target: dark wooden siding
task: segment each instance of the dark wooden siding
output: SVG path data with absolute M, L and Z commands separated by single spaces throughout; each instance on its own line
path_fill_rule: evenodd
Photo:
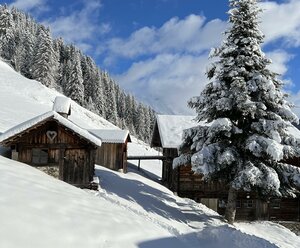
M 94 173 L 93 168 L 90 163 L 91 159 L 91 155 L 89 151 L 81 149 L 67 149 L 65 150 L 64 159 L 64 166 L 62 172 L 62 176 L 63 180 L 75 185 L 79 185 L 83 182 L 89 182 L 92 180 L 91 175 L 95 174 Z
M 93 153 L 96 147 L 63 126 L 54 121 L 49 121 L 38 127 L 32 128 L 24 135 L 15 140 L 12 144 L 16 146 L 18 153 L 18 160 L 20 161 L 36 167 L 57 167 L 59 171 L 59 178 L 69 183 L 80 186 L 88 185 L 92 179 L 94 174 L 94 165 L 95 157 Z M 42 149 L 48 152 L 48 163 L 41 165 L 32 163 L 32 151 L 37 148 Z M 51 139 L 47 135 L 48 131 L 55 132 L 57 135 Z
M 176 148 L 164 148 L 163 151 L 163 155 L 166 159 L 163 161 L 162 170 L 162 181 L 163 185 L 164 185 L 170 189 L 175 192 L 177 192 L 178 183 L 178 179 L 175 169 L 173 172 L 173 165 L 172 167 L 173 159 L 178 156 L 178 153 Z
M 127 172 L 127 142 L 124 144 L 106 143 L 102 143 L 102 146 L 97 148 L 96 155 L 96 164 L 100 165 L 113 170 L 118 170 L 123 169 L 124 174 L 125 173 Z
M 274 199 L 270 200 L 269 205 L 269 219 L 272 220 L 277 220 L 296 221 L 294 220 L 300 221 L 299 216 L 300 212 L 300 208 L 299 203 L 300 205 L 300 200 L 299 198 L 291 199 L 284 198 L 282 199 Z

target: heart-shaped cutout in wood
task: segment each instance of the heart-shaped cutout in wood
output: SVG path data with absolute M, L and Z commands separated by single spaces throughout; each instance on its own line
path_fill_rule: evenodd
M 46 134 L 48 138 L 52 141 L 56 138 L 57 134 L 57 132 L 55 131 L 47 131 Z

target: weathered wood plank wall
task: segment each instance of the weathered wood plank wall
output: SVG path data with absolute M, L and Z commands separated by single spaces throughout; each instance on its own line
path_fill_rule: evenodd
M 39 148 L 44 150 L 48 155 L 48 162 L 42 166 L 51 166 L 59 168 L 59 178 L 69 183 L 80 186 L 86 185 L 92 180 L 94 173 L 95 156 L 94 153 L 95 147 L 85 140 L 54 121 L 49 121 L 43 125 L 31 129 L 23 136 L 18 139 L 15 145 L 18 152 L 18 160 L 36 167 L 39 167 L 42 165 L 33 163 L 33 149 Z M 50 131 L 53 133 L 51 139 L 46 133 Z

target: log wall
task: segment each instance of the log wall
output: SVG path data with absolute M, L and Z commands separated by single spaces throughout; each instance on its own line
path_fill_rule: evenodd
M 74 185 L 83 186 L 88 185 L 93 178 L 94 172 L 94 162 L 95 158 L 94 153 L 95 147 L 85 140 L 66 128 L 53 121 L 49 121 L 38 127 L 31 128 L 26 134 L 12 142 L 12 143 L 16 148 L 18 152 L 18 161 L 26 163 L 35 167 L 48 167 L 42 171 L 48 171 L 50 167 L 58 168 L 59 179 Z M 33 161 L 33 149 L 41 149 L 48 154 L 47 162 L 42 164 L 37 163 Z M 53 136 L 46 135 L 50 131 Z M 56 131 L 56 137 L 54 134 Z
M 269 219 L 272 220 L 279 221 L 277 220 L 296 221 L 300 221 L 300 200 L 299 198 L 291 199 L 284 198 L 282 199 L 271 199 L 268 207 L 269 215 Z
M 123 169 L 124 174 L 125 173 L 127 172 L 127 142 L 124 144 L 106 143 L 102 143 L 102 146 L 97 148 L 96 155 L 96 160 L 95 158 L 96 164 L 97 164 L 113 170 L 118 170 Z

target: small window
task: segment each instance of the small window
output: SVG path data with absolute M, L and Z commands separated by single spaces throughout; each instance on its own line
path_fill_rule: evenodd
M 218 207 L 221 208 L 226 208 L 227 204 L 227 201 L 224 199 L 219 199 L 218 203 Z
M 241 208 L 241 200 L 237 200 L 236 203 L 236 208 Z
M 35 164 L 47 164 L 48 162 L 48 149 L 43 149 L 33 148 L 32 151 L 32 163 Z
M 279 199 L 273 199 L 272 201 L 271 199 L 270 206 L 272 209 L 280 209 L 280 204 L 281 200 Z
M 247 208 L 253 208 L 254 206 L 253 200 L 245 200 L 244 203 L 244 207 Z

